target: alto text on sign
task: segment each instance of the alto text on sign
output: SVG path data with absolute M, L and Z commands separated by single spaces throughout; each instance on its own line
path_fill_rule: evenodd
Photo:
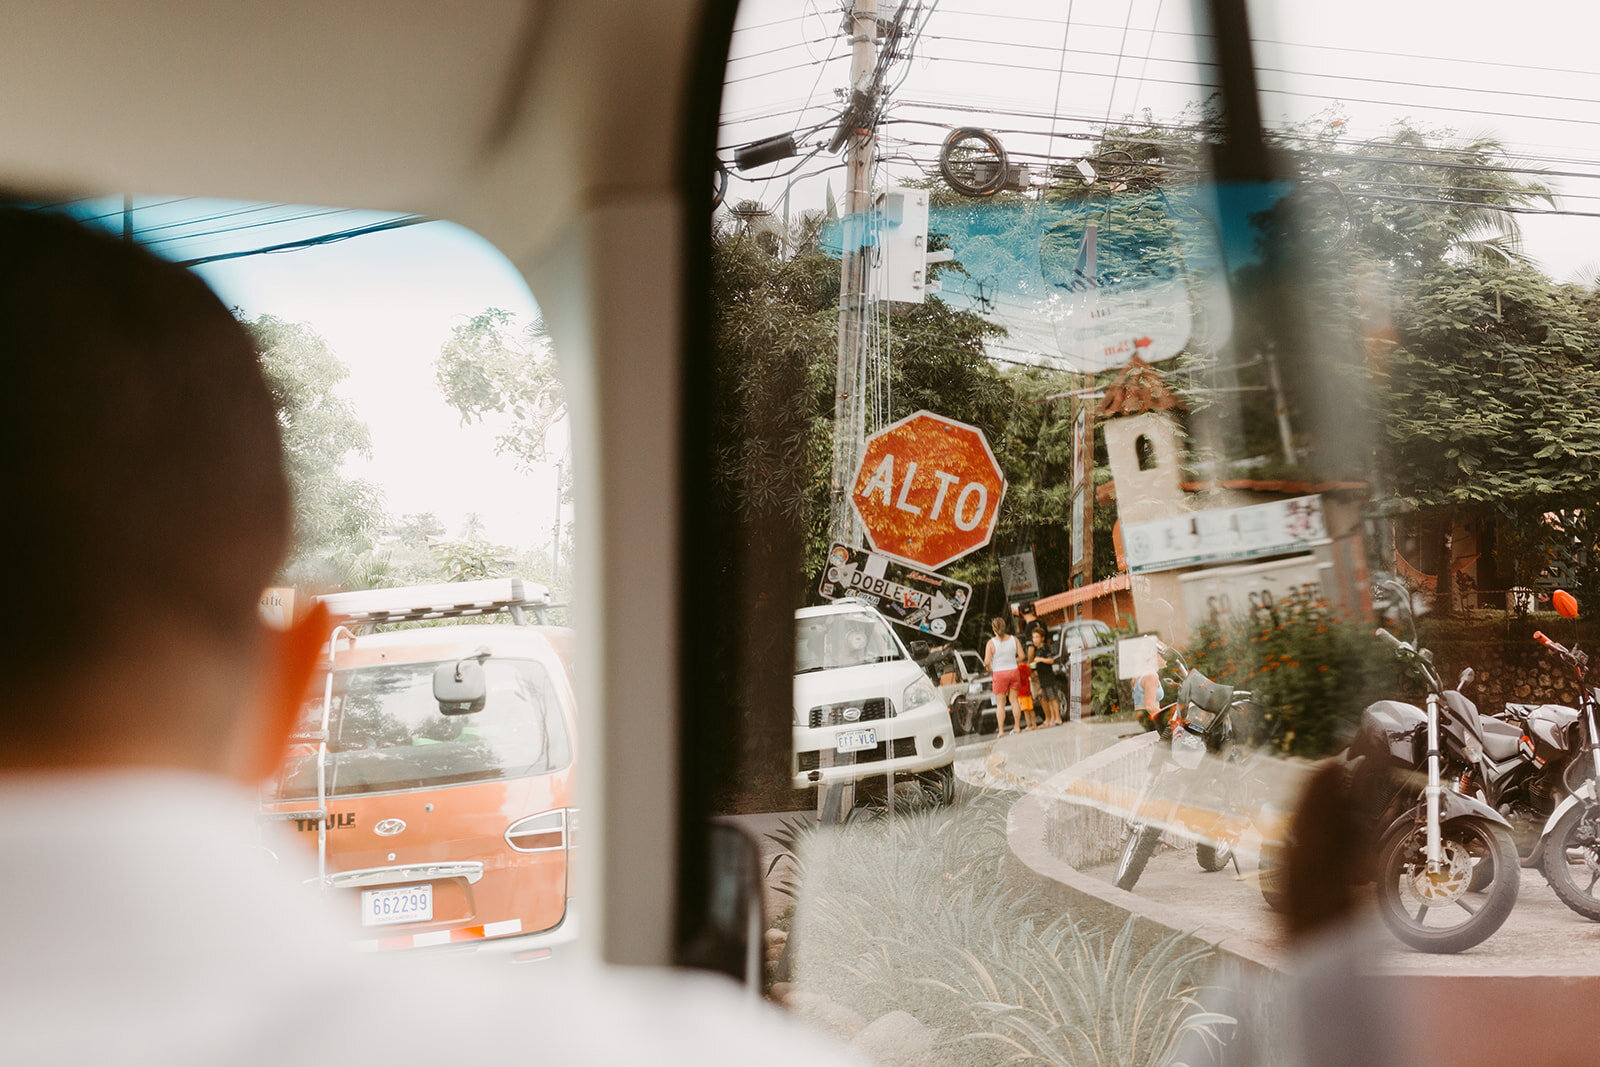
M 1006 487 L 1003 475 L 981 429 L 922 410 L 868 438 L 850 496 L 873 550 L 929 570 L 937 569 L 990 542 Z

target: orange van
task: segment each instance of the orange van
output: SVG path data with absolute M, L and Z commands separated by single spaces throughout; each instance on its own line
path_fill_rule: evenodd
M 340 897 L 367 933 L 361 947 L 379 949 L 437 946 L 505 950 L 533 959 L 578 936 L 569 859 L 576 842 L 577 714 L 569 671 L 555 645 L 571 648 L 564 631 L 547 625 L 548 591 L 518 578 L 493 580 L 337 594 L 320 598 L 332 614 L 328 667 L 307 707 L 280 772 L 263 793 L 263 816 L 289 824 L 316 854 L 320 886 Z M 453 624 L 474 617 L 509 616 L 510 622 Z M 394 627 L 448 619 L 452 624 Z

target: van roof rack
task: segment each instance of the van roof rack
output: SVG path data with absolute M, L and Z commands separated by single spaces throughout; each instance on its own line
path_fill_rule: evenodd
M 518 624 L 526 623 L 525 609 L 532 609 L 538 621 L 543 621 L 544 609 L 552 606 L 550 592 L 543 584 L 518 578 L 494 578 L 473 581 L 345 592 L 320 596 L 315 599 L 324 604 L 334 618 L 362 624 L 376 624 L 510 613 Z

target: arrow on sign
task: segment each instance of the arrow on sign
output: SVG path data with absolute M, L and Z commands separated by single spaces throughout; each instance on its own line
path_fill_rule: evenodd
M 932 596 L 932 601 L 930 609 L 930 617 L 939 618 L 955 614 L 957 609 L 942 593 L 935 592 Z

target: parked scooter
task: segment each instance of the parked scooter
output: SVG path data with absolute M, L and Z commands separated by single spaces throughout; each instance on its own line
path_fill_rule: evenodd
M 1347 753 L 1352 801 L 1360 817 L 1380 833 L 1375 866 L 1377 908 L 1385 923 L 1402 942 L 1419 951 L 1452 954 L 1477 945 L 1498 930 L 1514 906 L 1520 884 L 1518 856 L 1507 818 L 1483 801 L 1446 788 L 1443 779 L 1447 766 L 1476 766 L 1484 754 L 1484 736 L 1476 706 L 1457 689 L 1447 690 L 1434 667 L 1431 652 L 1417 646 L 1414 622 L 1411 641 L 1403 641 L 1382 628 L 1375 632 L 1427 686 L 1425 709 L 1398 701 L 1378 701 L 1364 710 L 1355 739 Z M 1413 783 L 1424 770 L 1427 782 L 1418 794 Z
M 1126 832 L 1116 869 L 1115 884 L 1122 889 L 1132 889 L 1159 847 L 1163 832 L 1172 828 L 1196 837 L 1196 859 L 1202 869 L 1213 873 L 1233 862 L 1237 831 L 1230 825 L 1250 809 L 1249 753 L 1239 742 L 1238 715 L 1251 698 L 1250 692 L 1211 680 L 1197 670 L 1189 669 L 1175 650 L 1167 650 L 1183 675 L 1175 701 L 1164 709 L 1153 724 L 1160 737 Z M 1201 796 L 1217 810 L 1206 826 L 1186 826 L 1185 799 Z M 1166 811 L 1170 818 L 1157 818 Z
M 1566 762 L 1560 776 L 1569 793 L 1550 814 L 1544 825 L 1537 861 L 1555 893 L 1570 908 L 1589 919 L 1600 921 L 1600 804 L 1600 693 L 1585 683 L 1589 657 L 1574 645 L 1570 649 L 1539 632 L 1533 637 L 1558 656 L 1574 671 L 1581 695 L 1579 714 L 1558 730 L 1534 729 L 1532 757 L 1549 763 L 1563 757 Z M 1577 619 L 1577 600 L 1564 591 L 1557 591 L 1553 598 L 1558 613 L 1568 619 Z

